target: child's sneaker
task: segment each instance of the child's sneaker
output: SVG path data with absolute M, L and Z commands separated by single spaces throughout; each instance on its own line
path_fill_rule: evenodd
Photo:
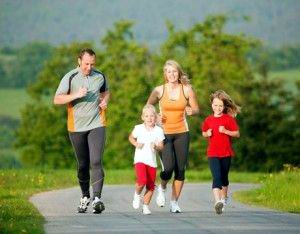
M 165 205 L 166 198 L 165 197 L 165 189 L 162 189 L 161 185 L 159 185 L 157 189 L 158 195 L 157 193 L 156 202 L 159 207 L 164 207 Z
M 92 203 L 93 207 L 93 213 L 98 214 L 105 210 L 105 207 L 102 201 L 97 197 L 95 197 Z
M 151 213 L 151 212 L 149 208 L 149 206 L 144 204 L 142 208 L 142 213 L 145 215 L 150 215 Z
M 222 214 L 223 209 L 224 205 L 222 201 L 220 200 L 216 202 L 214 206 L 216 213 L 217 214 Z
M 221 201 L 223 204 L 222 212 L 226 211 L 225 210 L 225 208 L 228 204 L 228 197 L 224 197 L 226 198 L 221 198 Z
M 181 213 L 181 210 L 179 206 L 177 201 L 170 201 L 170 212 L 173 213 Z
M 133 200 L 132 205 L 134 209 L 138 209 L 140 206 L 140 199 L 141 199 L 140 195 L 139 195 L 135 193 L 134 196 Z
M 78 213 L 85 213 L 87 210 L 87 208 L 90 202 L 90 198 L 89 198 L 85 196 L 86 197 L 81 198 L 80 201 L 80 205 L 78 207 Z

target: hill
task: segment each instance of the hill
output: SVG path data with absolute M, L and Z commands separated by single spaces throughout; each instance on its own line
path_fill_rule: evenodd
M 107 30 L 112 27 L 113 23 L 121 19 L 129 19 L 135 21 L 134 33 L 138 41 L 143 42 L 152 47 L 156 47 L 168 36 L 165 24 L 166 20 L 170 20 L 179 28 L 190 26 L 197 22 L 203 20 L 208 14 L 227 13 L 236 15 L 240 20 L 230 22 L 227 28 L 229 32 L 238 33 L 242 32 L 261 39 L 265 41 L 267 45 L 278 46 L 299 42 L 300 38 L 300 1 L 296 0 L 242 0 L 171 0 L 154 0 L 150 1 L 144 0 L 75 0 L 13 0 L 0 0 L 0 45 L 20 46 L 30 41 L 47 41 L 54 45 L 75 41 L 99 41 Z M 241 16 L 249 16 L 252 21 L 246 22 L 241 20 Z

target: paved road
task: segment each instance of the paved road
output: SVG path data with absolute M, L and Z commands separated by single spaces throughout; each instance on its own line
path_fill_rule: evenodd
M 133 191 L 133 185 L 108 185 L 104 186 L 103 195 L 103 199 L 107 209 L 101 214 L 93 214 L 90 206 L 87 214 L 80 214 L 76 213 L 76 208 L 78 204 L 79 188 L 73 188 L 47 192 L 35 195 L 30 199 L 43 215 L 46 219 L 45 229 L 47 233 L 125 233 L 168 233 L 172 234 L 176 233 L 225 234 L 234 234 L 238 233 L 249 234 L 287 234 L 296 233 L 300 234 L 300 215 L 284 213 L 266 209 L 246 206 L 237 202 L 233 201 L 222 215 L 217 215 L 214 213 L 210 185 L 206 184 L 185 184 L 180 203 L 183 213 L 179 214 L 173 214 L 169 212 L 168 207 L 158 208 L 153 200 L 150 206 L 152 213 L 151 215 L 142 215 L 140 211 L 133 210 L 131 206 Z M 231 191 L 242 189 L 248 189 L 252 187 L 251 185 L 239 184 L 231 184 Z M 169 189 L 168 194 L 167 198 L 171 197 Z

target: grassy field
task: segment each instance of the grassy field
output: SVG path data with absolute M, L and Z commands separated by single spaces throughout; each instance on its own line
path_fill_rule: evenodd
M 275 79 L 279 79 L 284 81 L 285 88 L 294 92 L 296 91 L 295 81 L 300 81 L 300 69 L 295 69 L 293 70 L 280 71 L 274 72 L 270 72 L 270 78 Z
M 30 98 L 26 93 L 26 89 L 0 89 L 0 116 L 6 116 L 18 119 L 20 118 L 20 111 L 21 109 L 25 104 L 27 102 L 31 99 Z
M 270 77 L 273 78 L 278 78 L 286 80 L 290 82 L 292 82 L 299 81 L 300 79 L 300 69 L 294 69 L 292 70 L 278 71 L 274 72 L 270 72 Z
M 300 213 L 300 197 L 299 193 L 300 189 L 300 170 L 296 169 L 292 170 L 289 169 L 277 174 L 270 174 L 263 183 L 260 188 L 249 191 L 243 191 L 235 193 L 234 197 L 242 202 L 250 204 L 264 207 L 268 207 L 274 209 L 294 213 Z

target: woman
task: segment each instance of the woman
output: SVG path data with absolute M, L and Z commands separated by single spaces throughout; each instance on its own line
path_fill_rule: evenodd
M 160 112 L 159 119 L 163 128 L 165 136 L 164 147 L 161 156 L 162 170 L 160 175 L 161 179 L 161 183 L 158 187 L 158 194 L 156 200 L 157 205 L 161 207 L 165 206 L 165 193 L 168 182 L 171 178 L 174 170 L 174 180 L 172 186 L 172 194 L 170 204 L 170 212 L 175 213 L 180 213 L 181 210 L 178 204 L 178 200 L 184 183 L 185 175 L 185 170 L 187 163 L 189 147 L 189 131 L 186 119 L 186 115 L 195 115 L 199 113 L 199 107 L 196 98 L 195 92 L 194 92 L 187 76 L 176 61 L 172 60 L 167 60 L 163 68 L 164 74 L 165 84 L 155 87 L 150 96 L 147 103 L 152 105 L 158 103 L 159 103 Z

